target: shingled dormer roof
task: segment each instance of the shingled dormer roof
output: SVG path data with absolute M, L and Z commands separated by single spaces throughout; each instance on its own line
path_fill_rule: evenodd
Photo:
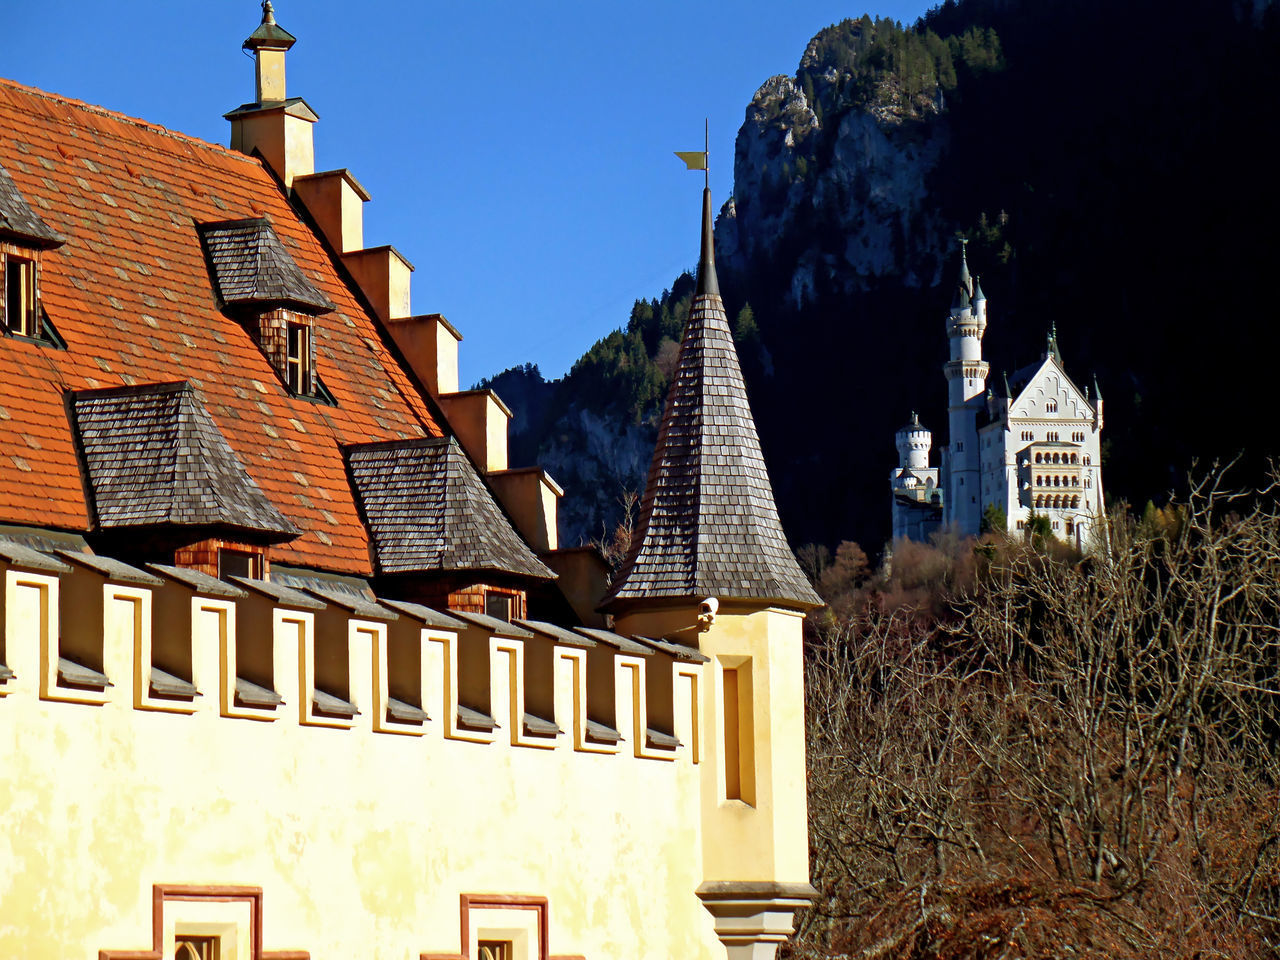
M 780 522 L 715 273 L 710 190 L 704 189 L 702 251 L 697 287 L 684 333 L 651 464 L 633 548 L 602 608 L 613 613 L 648 601 L 697 600 L 710 596 L 724 599 L 744 599 L 800 608 L 822 605 L 788 547 Z
M 377 568 L 383 574 L 477 571 L 489 571 L 550 580 L 556 575 L 543 564 L 515 531 L 455 438 L 444 438 L 356 445 L 347 449 L 348 468 L 372 538 Z
M 98 528 L 104 530 L 163 525 L 227 528 L 275 541 L 293 539 L 299 531 L 279 512 L 248 474 L 187 381 L 118 389 L 82 391 L 73 395 L 72 405 L 78 441 L 82 452 Z
M 20 192 L 4 166 L 0 164 L 0 239 L 14 239 L 39 249 L 51 249 L 62 245 L 65 241 L 61 235 L 51 229 L 34 211 Z
M 220 303 L 227 307 L 284 305 L 309 313 L 329 312 L 335 305 L 307 279 L 264 217 L 204 224 L 200 227 Z
M 304 220 L 261 160 L 129 117 L 0 79 L 0 161 L 29 205 L 67 243 L 40 264 L 39 306 L 66 345 L 65 351 L 15 336 L 0 339 L 0 523 L 72 531 L 89 529 L 91 506 L 67 409 L 67 392 L 189 380 L 232 451 L 275 508 L 301 531 L 299 537 L 272 547 L 271 562 L 363 578 L 372 574 L 370 551 L 342 454 L 345 445 L 442 434 L 437 413 L 380 328 L 376 317 L 320 235 Z M 333 406 L 290 392 L 250 325 L 221 311 L 212 283 L 208 254 L 195 225 L 263 217 L 303 275 L 336 309 L 314 316 L 311 341 Z

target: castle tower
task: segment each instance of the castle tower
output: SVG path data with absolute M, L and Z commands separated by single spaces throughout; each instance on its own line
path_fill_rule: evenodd
M 944 501 L 944 524 L 955 527 L 961 534 L 977 534 L 981 519 L 980 475 L 981 469 L 977 431 L 977 415 L 982 406 L 989 366 L 982 358 L 981 343 L 986 328 L 986 298 L 970 277 L 965 254 L 962 246 L 962 265 L 947 323 L 950 352 L 944 371 L 948 384 L 949 440 L 946 459 L 946 489 Z
M 670 638 L 695 647 L 712 659 L 704 678 L 708 688 L 700 721 L 703 883 L 697 889 L 732 960 L 767 960 L 791 931 L 793 912 L 816 895 L 809 883 L 802 662 L 802 622 L 806 611 L 821 604 L 796 562 L 781 528 L 716 276 L 713 246 L 711 194 L 703 193 L 702 252 L 696 288 L 659 431 L 633 547 L 602 608 L 616 618 L 615 629 L 629 634 Z
M 899 470 L 919 471 L 928 468 L 933 436 L 930 431 L 921 425 L 917 414 L 913 412 L 909 423 L 896 432 L 895 441 L 900 459 Z

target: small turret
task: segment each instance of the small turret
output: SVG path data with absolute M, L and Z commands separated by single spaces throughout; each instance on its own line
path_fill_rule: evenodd
M 286 100 L 285 71 L 285 55 L 296 42 L 296 38 L 277 24 L 271 0 L 264 0 L 262 23 L 243 43 L 243 49 L 252 51 L 256 61 L 256 86 L 257 104 Z
M 1096 373 L 1093 379 L 1093 388 L 1094 424 L 1095 430 L 1101 430 L 1103 423 L 1103 400 L 1098 383 Z
M 898 430 L 895 436 L 895 442 L 900 458 L 900 469 L 914 471 L 928 468 L 932 441 L 931 431 L 921 426 L 918 415 L 913 412 L 909 423 Z
M 982 290 L 978 277 L 975 275 L 973 287 L 972 306 L 975 317 L 979 324 L 980 332 L 985 330 L 987 318 L 987 304 L 985 295 Z

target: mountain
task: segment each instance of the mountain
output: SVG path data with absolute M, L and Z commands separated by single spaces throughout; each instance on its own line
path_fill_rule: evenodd
M 944 324 L 960 234 L 971 238 L 968 261 L 981 278 L 991 313 L 984 349 L 995 377 L 1035 358 L 1055 322 L 1068 371 L 1086 383 L 1096 374 L 1107 404 L 1105 478 L 1111 496 L 1142 503 L 1178 486 L 1194 461 L 1243 455 L 1245 474 L 1280 452 L 1280 434 L 1271 423 L 1280 320 L 1274 307 L 1280 207 L 1271 139 L 1280 66 L 1280 17 L 1274 4 L 1198 0 L 949 0 L 910 27 L 864 16 L 822 29 L 803 52 L 796 75 L 766 79 L 748 106 L 736 143 L 734 196 L 722 208 L 716 227 L 720 274 L 784 524 L 794 543 L 857 540 L 876 550 L 888 535 L 887 472 L 896 461 L 892 434 L 913 408 L 945 443 Z M 505 371 L 488 384 L 530 407 L 513 432 L 514 454 L 545 465 L 571 492 L 564 538 L 597 537 L 614 523 L 624 489 L 640 489 L 692 281 L 681 276 L 660 297 L 637 303 L 626 326 L 596 343 L 561 381 L 545 382 L 533 368 Z

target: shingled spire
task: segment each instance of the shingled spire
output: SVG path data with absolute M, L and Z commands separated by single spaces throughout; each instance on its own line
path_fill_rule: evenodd
M 617 614 L 646 603 L 715 598 L 759 601 L 798 609 L 822 605 L 790 551 L 780 523 L 715 271 L 711 194 L 704 188 L 701 255 L 696 289 L 667 398 L 632 549 L 601 609 Z

